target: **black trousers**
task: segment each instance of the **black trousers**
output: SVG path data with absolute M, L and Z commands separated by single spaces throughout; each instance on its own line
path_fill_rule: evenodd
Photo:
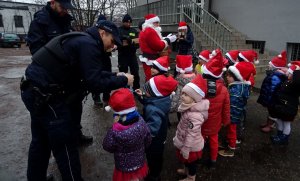
M 40 106 L 36 106 L 36 100 L 38 98 L 31 88 L 26 90 L 22 90 L 21 95 L 23 101 L 27 109 L 29 110 L 31 118 L 31 130 L 32 138 L 29 149 L 27 175 L 27 179 L 30 181 L 46 181 L 47 169 L 51 152 L 51 150 L 55 158 L 63 180 L 65 181 L 74 180 L 82 181 L 81 172 L 81 167 L 77 147 L 76 140 L 78 132 L 77 124 L 72 118 L 79 116 L 74 114 L 70 108 L 63 101 L 59 100 Z
M 122 54 L 118 56 L 118 63 L 119 71 L 122 72 L 128 73 L 128 68 L 129 66 L 130 72 L 134 77 L 133 88 L 134 90 L 140 88 L 140 83 L 139 70 L 139 66 L 137 60 L 137 58 L 135 54 Z
M 188 170 L 188 174 L 192 176 L 194 176 L 196 174 L 197 168 L 197 161 L 196 161 L 189 163 L 185 163 L 185 167 L 186 166 Z

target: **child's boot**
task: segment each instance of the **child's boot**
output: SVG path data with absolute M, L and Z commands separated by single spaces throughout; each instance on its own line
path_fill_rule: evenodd
M 288 144 L 289 136 L 290 135 L 282 134 L 278 136 L 277 136 L 272 139 L 272 143 L 274 144 L 283 145 L 287 145 Z
M 224 150 L 221 150 L 217 153 L 219 153 L 219 155 L 226 157 L 233 157 L 234 155 L 234 153 L 235 149 L 228 146 L 228 148 Z
M 277 134 L 276 135 L 272 135 L 271 138 L 272 141 L 274 138 L 283 134 L 283 131 L 277 130 Z
M 193 176 L 189 175 L 184 179 L 178 180 L 181 181 L 195 181 L 196 175 Z
M 177 173 L 180 175 L 185 176 L 187 175 L 187 170 L 185 166 L 184 167 L 184 168 L 177 169 Z

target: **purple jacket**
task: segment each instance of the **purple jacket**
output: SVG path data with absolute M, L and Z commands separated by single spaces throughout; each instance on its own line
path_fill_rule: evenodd
M 139 121 L 131 125 L 125 126 L 117 122 L 113 124 L 112 128 L 108 131 L 103 141 L 103 149 L 111 153 L 114 153 L 115 167 L 119 170 L 125 172 L 131 172 L 136 170 L 140 168 L 144 165 L 145 161 L 145 148 L 149 146 L 151 142 L 151 136 L 148 127 L 144 121 L 142 117 L 140 117 Z

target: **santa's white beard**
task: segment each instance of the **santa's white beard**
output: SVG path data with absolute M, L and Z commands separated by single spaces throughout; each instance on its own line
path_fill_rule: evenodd
M 161 33 L 162 29 L 161 27 L 156 27 L 154 28 L 157 32 Z

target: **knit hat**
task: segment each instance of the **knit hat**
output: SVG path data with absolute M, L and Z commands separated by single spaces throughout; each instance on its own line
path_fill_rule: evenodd
M 200 58 L 205 61 L 208 62 L 209 60 L 209 56 L 211 53 L 212 52 L 208 50 L 204 50 L 200 52 L 199 57 Z
M 183 74 L 187 72 L 192 72 L 193 70 L 192 56 L 190 55 L 177 55 L 176 58 L 176 71 L 181 73 Z
M 167 96 L 171 94 L 175 94 L 172 92 L 175 91 L 177 87 L 178 82 L 172 77 L 170 76 L 161 75 L 157 75 L 157 76 L 152 77 L 149 81 L 144 84 L 144 90 L 152 96 L 155 97 L 163 96 Z
M 295 60 L 297 61 L 292 61 L 292 62 L 288 64 L 289 68 L 287 72 L 291 74 L 294 74 L 292 73 L 296 70 L 300 70 L 300 60 Z
M 232 64 L 236 63 L 238 58 L 239 52 L 239 50 L 231 50 L 225 54 L 227 60 L 231 62 Z
M 117 114 L 122 115 L 127 114 L 136 110 L 136 106 L 133 94 L 131 92 L 128 88 L 120 88 L 120 89 L 113 91 L 108 102 L 109 106 L 106 106 L 105 109 L 106 111 L 110 111 L 110 109 L 113 109 L 114 113 Z
M 259 63 L 258 59 L 258 55 L 256 51 L 252 50 L 249 50 L 245 51 L 241 51 L 238 56 L 245 61 L 248 62 L 252 63 L 257 64 Z
M 277 68 L 282 68 L 286 66 L 287 60 L 287 55 L 286 51 L 282 51 L 281 54 L 280 54 L 272 59 L 269 63 L 272 67 Z
M 248 62 L 238 62 L 233 65 L 234 66 L 229 66 L 229 71 L 231 71 L 236 77 L 238 79 L 241 81 L 246 82 L 249 84 L 251 83 L 249 82 L 248 82 L 251 76 L 256 74 L 256 71 L 253 64 Z
M 184 92 L 194 99 L 196 103 L 200 101 L 205 97 L 207 90 L 207 84 L 206 80 L 205 80 L 201 77 L 203 76 L 197 75 L 191 82 L 187 84 L 183 87 L 182 92 Z
M 127 14 L 123 17 L 122 22 L 125 23 L 123 22 L 128 22 L 132 23 L 132 19 L 130 15 L 128 14 Z
M 98 16 L 98 18 L 97 22 L 103 20 L 107 20 L 105 15 L 101 14 Z
M 167 56 L 164 56 L 160 57 L 154 61 L 153 60 L 153 65 L 154 65 L 160 70 L 158 71 L 167 72 L 169 69 L 169 57 Z
M 207 74 L 213 76 L 211 77 L 220 78 L 222 75 L 224 70 L 225 72 L 226 70 L 226 68 L 224 68 L 223 59 L 221 51 L 218 49 L 213 51 L 215 51 L 215 53 L 211 56 L 213 56 L 211 60 L 206 64 L 203 67 L 203 74 Z
M 183 21 L 179 22 L 178 26 L 178 30 L 186 30 L 187 28 L 187 23 Z
M 144 17 L 145 19 L 145 23 L 152 24 L 156 22 L 160 22 L 160 21 L 159 17 L 155 14 L 149 14 Z

